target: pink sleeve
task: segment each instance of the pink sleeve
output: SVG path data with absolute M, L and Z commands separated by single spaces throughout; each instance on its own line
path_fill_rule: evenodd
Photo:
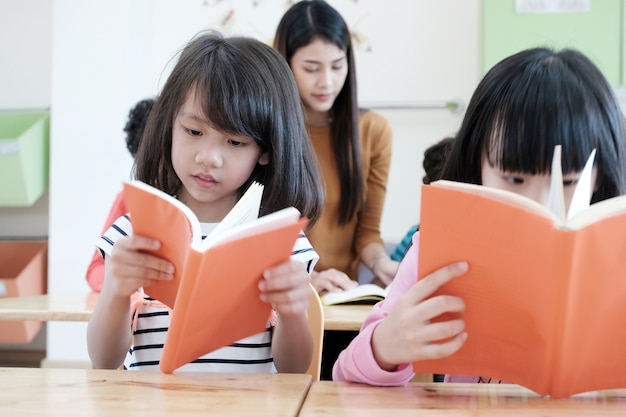
M 364 322 L 359 333 L 345 350 L 341 352 L 333 368 L 333 380 L 356 382 L 374 385 L 387 386 L 407 384 L 414 375 L 412 364 L 400 364 L 396 371 L 390 372 L 382 369 L 375 360 L 371 344 L 373 332 L 377 325 L 386 318 L 397 302 L 417 281 L 417 268 L 419 232 L 414 234 L 412 246 L 401 263 L 388 295 L 386 299 L 376 304 Z

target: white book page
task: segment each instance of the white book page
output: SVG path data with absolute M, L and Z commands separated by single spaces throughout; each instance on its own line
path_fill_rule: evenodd
M 593 167 L 596 151 L 594 148 L 584 167 L 573 195 L 568 212 L 568 219 L 570 219 L 589 208 L 592 194 L 592 181 Z
M 582 228 L 597 221 L 602 218 L 616 216 L 626 212 L 626 195 L 623 195 L 598 202 L 590 205 L 589 208 L 569 219 L 567 224 L 568 228 L 573 230 Z
M 364 297 L 373 296 L 386 297 L 389 291 L 390 286 L 383 288 L 375 284 L 363 284 L 354 288 L 339 292 L 328 292 L 321 296 L 322 302 L 327 305 L 331 305 L 360 299 Z
M 547 208 L 553 212 L 559 219 L 561 223 L 565 223 L 566 219 L 565 212 L 565 208 L 563 184 L 563 180 L 561 160 L 561 145 L 557 145 L 554 150 L 551 171 L 551 182 L 549 195 L 548 199 Z
M 254 182 L 249 187 L 244 194 L 224 218 L 216 227 L 212 232 L 211 235 L 218 235 L 224 231 L 256 219 L 258 218 L 263 192 L 264 186 L 258 182 Z
M 218 233 L 213 232 L 202 241 L 198 248 L 199 252 L 205 250 L 212 246 L 242 237 L 274 229 L 280 226 L 297 222 L 300 218 L 300 213 L 295 207 L 289 207 L 261 217 L 255 220 L 243 223 Z

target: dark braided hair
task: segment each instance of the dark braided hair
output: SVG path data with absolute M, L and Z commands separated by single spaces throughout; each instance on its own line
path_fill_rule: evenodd
M 137 152 L 139 145 L 146 123 L 149 114 L 155 101 L 154 97 L 139 101 L 129 112 L 127 122 L 123 130 L 126 134 L 126 141 L 127 149 L 134 158 Z
M 441 175 L 442 168 L 444 164 L 447 153 L 448 154 L 453 142 L 454 137 L 447 137 L 443 139 L 427 148 L 424 153 L 423 166 L 426 175 L 423 178 L 423 183 L 426 184 L 439 179 Z

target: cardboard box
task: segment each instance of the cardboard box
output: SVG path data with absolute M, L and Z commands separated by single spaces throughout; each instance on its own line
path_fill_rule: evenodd
M 47 290 L 47 241 L 0 241 L 0 298 L 45 294 Z M 36 321 L 0 321 L 0 343 L 30 343 L 42 328 L 42 322 Z
M 41 197 L 48 185 L 49 167 L 49 111 L 0 111 L 0 206 L 8 207 L 23 206 L 31 206 Z

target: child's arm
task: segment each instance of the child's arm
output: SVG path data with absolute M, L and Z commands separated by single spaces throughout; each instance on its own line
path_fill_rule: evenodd
M 272 340 L 272 352 L 277 372 L 296 373 L 303 373 L 308 369 L 312 357 L 313 347 L 313 340 L 307 319 L 307 312 L 311 290 L 309 284 L 309 275 L 304 264 L 296 260 L 291 259 L 265 272 L 264 277 L 259 284 L 262 300 L 272 304 L 277 313 L 277 319 Z
M 172 279 L 173 265 L 158 257 L 147 254 L 143 251 L 159 249 L 159 241 L 138 236 L 130 236 L 121 238 L 116 241 L 110 256 L 105 258 L 105 278 L 101 293 L 87 328 L 87 336 L 88 352 L 94 368 L 103 368 L 116 369 L 121 364 L 130 345 L 131 332 L 130 297 L 137 289 L 146 285 L 156 279 Z
M 461 347 L 465 339 L 464 324 L 461 320 L 457 320 L 436 324 L 427 321 L 445 312 L 458 312 L 464 309 L 464 301 L 455 297 L 442 296 L 427 298 L 441 285 L 466 271 L 466 263 L 454 264 L 443 268 L 416 283 L 417 271 L 417 255 L 418 245 L 416 236 L 412 247 L 402 263 L 387 298 L 374 306 L 363 325 L 359 334 L 339 356 L 333 368 L 333 380 L 360 382 L 375 385 L 400 385 L 409 381 L 413 375 L 411 362 L 450 355 Z M 433 344 L 448 337 L 454 337 L 451 341 L 441 344 Z

